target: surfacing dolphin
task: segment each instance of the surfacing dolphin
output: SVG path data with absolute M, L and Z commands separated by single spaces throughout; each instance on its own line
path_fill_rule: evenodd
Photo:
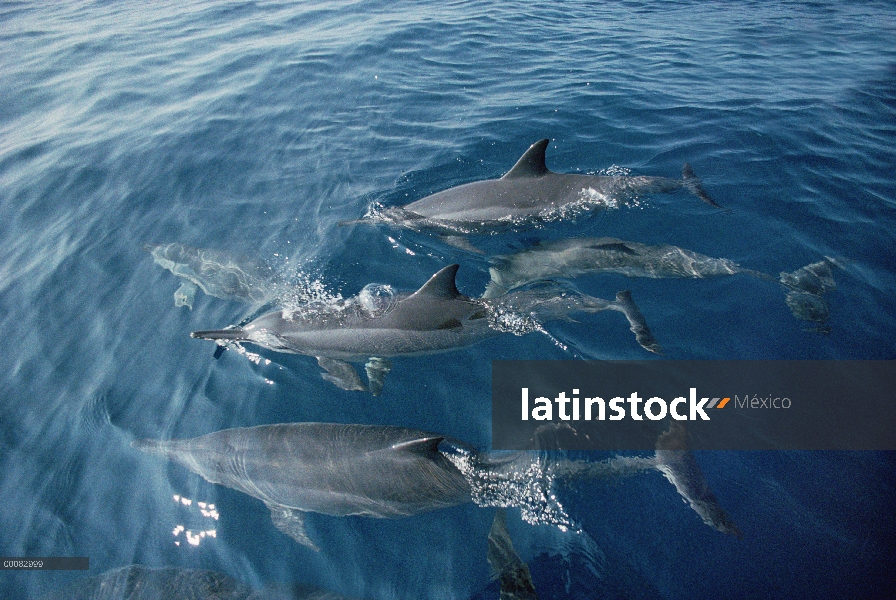
M 607 237 L 597 238 L 575 238 L 538 244 L 532 248 L 515 253 L 491 258 L 490 279 L 483 297 L 488 298 L 499 296 L 530 283 L 557 278 L 571 278 L 587 274 L 616 273 L 631 277 L 658 278 L 706 278 L 742 274 L 781 285 L 787 290 L 786 303 L 796 318 L 824 324 L 829 314 L 827 302 L 822 295 L 835 289 L 832 267 L 840 265 L 833 259 L 827 258 L 792 272 L 781 272 L 778 277 L 742 267 L 728 259 L 711 257 L 671 245 L 651 245 Z
M 681 189 L 686 189 L 711 206 L 718 206 L 709 196 L 689 165 L 684 165 L 681 179 L 645 176 L 605 176 L 553 173 L 546 167 L 545 152 L 550 140 L 544 139 L 533 144 L 502 178 L 468 183 L 445 190 L 403 206 L 375 210 L 359 220 L 342 223 L 381 222 L 415 230 L 430 230 L 449 237 L 488 232 L 506 228 L 523 228 L 534 224 L 572 218 L 587 212 L 623 205 L 642 194 L 671 193 Z
M 174 292 L 175 306 L 186 306 L 191 309 L 197 290 L 201 289 L 205 294 L 219 298 L 250 303 L 264 303 L 272 300 L 274 295 L 273 282 L 276 278 L 276 273 L 269 265 L 245 258 L 235 256 L 223 251 L 191 247 L 178 243 L 146 244 L 143 248 L 153 256 L 153 261 L 180 278 L 185 282 Z
M 373 296 L 378 302 L 371 303 L 371 297 L 363 294 L 337 306 L 319 306 L 309 310 L 278 310 L 262 315 L 242 327 L 192 332 L 194 338 L 236 342 L 250 342 L 271 350 L 314 356 L 326 371 L 325 379 L 346 390 L 369 390 L 376 396 L 382 389 L 383 379 L 391 368 L 388 357 L 439 352 L 470 345 L 508 331 L 500 321 L 510 314 L 545 320 L 565 318 L 572 312 L 594 313 L 604 310 L 620 311 L 626 316 L 639 344 L 649 351 L 659 352 L 660 348 L 628 292 L 620 292 L 614 302 L 577 294 L 540 290 L 519 292 L 488 300 L 468 298 L 459 293 L 455 281 L 458 265 L 450 265 L 437 272 L 416 293 L 385 298 Z M 349 361 L 365 361 L 369 387 L 365 385 Z

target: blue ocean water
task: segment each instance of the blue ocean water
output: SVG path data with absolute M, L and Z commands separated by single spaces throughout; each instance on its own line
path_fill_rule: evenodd
M 185 438 L 233 427 L 300 421 L 389 424 L 434 431 L 489 447 L 491 359 L 646 358 L 619 314 L 602 313 L 548 325 L 549 334 L 506 335 L 455 353 L 395 359 L 381 396 L 342 391 L 322 380 L 314 358 L 261 351 L 258 361 L 230 350 L 215 361 L 211 343 L 190 339 L 188 332 L 238 323 L 251 312 L 247 304 L 197 294 L 192 309 L 173 306 L 178 279 L 154 263 L 143 244 L 176 242 L 266 261 L 295 286 L 296 298 L 350 296 L 372 281 L 411 291 L 444 265 L 459 262 L 458 287 L 477 296 L 488 282 L 487 260 L 423 234 L 373 226 L 340 227 L 338 222 L 359 218 L 374 204 L 397 206 L 458 184 L 502 175 L 534 140 L 549 137 L 548 168 L 561 172 L 678 176 L 689 161 L 723 212 L 681 191 L 567 223 L 476 240 L 488 253 L 506 253 L 540 240 L 584 235 L 673 244 L 776 275 L 831 256 L 841 259 L 825 334 L 792 317 L 779 285 L 744 277 L 695 280 L 651 280 L 602 275 L 576 279 L 576 289 L 605 299 L 629 288 L 667 357 L 679 359 L 893 359 L 896 318 L 896 6 L 888 2 L 629 2 L 447 2 L 5 2 L 0 7 L 0 378 L 0 556 L 90 556 L 91 575 L 129 564 L 214 569 L 252 586 L 297 581 L 364 598 L 497 598 L 485 556 L 492 511 L 471 504 L 399 520 L 308 516 L 308 527 L 322 551 L 314 553 L 275 530 L 263 503 L 131 449 L 134 438 Z M 745 534 L 739 540 L 706 527 L 659 474 L 615 482 L 583 482 L 563 491 L 563 501 L 586 534 L 524 524 L 511 509 L 509 530 L 542 598 L 874 597 L 892 589 L 895 474 L 892 453 L 706 452 L 697 457 L 715 494 Z M 0 598 L 33 598 L 88 574 L 0 572 Z M 193 545 L 185 536 L 212 531 Z

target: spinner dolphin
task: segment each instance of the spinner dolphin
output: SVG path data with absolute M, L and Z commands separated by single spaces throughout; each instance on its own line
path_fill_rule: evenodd
M 593 238 L 586 237 L 547 242 L 513 254 L 491 257 L 490 280 L 484 294 L 485 298 L 500 296 L 530 283 L 558 278 L 571 278 L 588 274 L 615 273 L 630 277 L 651 278 L 707 278 L 741 274 L 765 281 L 777 283 L 786 290 L 785 300 L 793 315 L 799 319 L 823 324 L 828 317 L 829 309 L 824 295 L 836 288 L 832 270 L 841 262 L 828 257 L 792 272 L 782 272 L 777 276 L 742 267 L 732 260 L 707 256 L 690 250 L 667 244 L 653 245 L 607 237 Z
M 711 206 L 718 206 L 707 193 L 689 165 L 684 165 L 681 179 L 649 176 L 607 176 L 554 173 L 546 167 L 545 152 L 550 140 L 544 139 L 533 144 L 502 178 L 473 182 L 450 188 L 403 206 L 376 210 L 359 220 L 342 223 L 379 222 L 410 229 L 432 231 L 448 237 L 448 241 L 464 235 L 490 232 L 506 228 L 519 229 L 539 223 L 564 219 L 588 212 L 622 205 L 643 194 L 673 193 L 684 188 Z
M 238 342 L 250 342 L 275 351 L 315 356 L 320 366 L 326 370 L 325 379 L 346 390 L 369 390 L 375 395 L 381 391 L 384 377 L 392 367 L 387 357 L 423 354 L 445 351 L 470 345 L 502 333 L 495 316 L 502 311 L 512 311 L 525 315 L 534 314 L 544 320 L 562 319 L 575 312 L 620 311 L 626 316 L 639 344 L 648 351 L 659 352 L 659 347 L 628 292 L 620 292 L 614 302 L 582 295 L 541 290 L 520 292 L 489 300 L 469 298 L 458 291 L 455 282 L 458 265 L 451 265 L 435 273 L 419 290 L 409 295 L 399 295 L 371 309 L 366 299 L 358 297 L 344 305 L 306 312 L 289 310 L 277 310 L 260 316 L 241 327 L 192 332 L 193 338 Z M 364 361 L 370 386 L 365 386 L 349 361 Z

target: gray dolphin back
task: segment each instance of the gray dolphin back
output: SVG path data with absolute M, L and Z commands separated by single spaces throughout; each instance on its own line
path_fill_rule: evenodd
M 360 515 L 379 517 L 398 517 L 463 503 L 470 499 L 470 491 L 466 478 L 437 450 L 444 437 L 416 430 L 397 427 L 319 423 L 296 423 L 224 430 L 188 440 L 138 440 L 132 444 L 141 451 L 163 456 L 184 466 L 210 481 L 241 491 L 272 505 L 339 516 Z

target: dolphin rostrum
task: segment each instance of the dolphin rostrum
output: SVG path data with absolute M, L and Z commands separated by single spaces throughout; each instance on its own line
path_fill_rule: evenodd
M 181 278 L 184 282 L 174 294 L 176 306 L 186 306 L 191 309 L 197 289 L 201 289 L 208 295 L 224 299 L 253 303 L 265 303 L 273 298 L 276 273 L 269 265 L 216 250 L 191 247 L 178 243 L 146 244 L 143 248 L 150 253 L 156 263 Z
M 260 316 L 242 327 L 192 332 L 193 338 L 238 342 L 250 342 L 271 350 L 315 356 L 327 373 L 322 376 L 344 390 L 370 390 L 375 396 L 381 391 L 384 377 L 391 367 L 388 357 L 445 351 L 473 344 L 509 330 L 501 324 L 508 313 L 550 320 L 564 318 L 573 312 L 620 311 L 626 316 L 639 344 L 649 351 L 660 352 L 659 347 L 628 292 L 620 292 L 614 302 L 573 293 L 539 290 L 517 292 L 500 298 L 485 300 L 466 297 L 458 291 L 455 282 L 458 265 L 454 264 L 437 271 L 419 290 L 409 295 L 396 295 L 371 307 L 370 298 L 363 294 L 337 306 L 316 307 L 311 310 L 277 310 Z M 369 388 L 365 386 L 349 361 L 366 361 Z
M 383 222 L 415 230 L 431 230 L 450 237 L 487 232 L 505 228 L 519 228 L 538 223 L 571 218 L 583 213 L 603 208 L 612 208 L 628 202 L 640 194 L 671 193 L 684 188 L 711 206 L 718 206 L 709 196 L 689 165 L 684 165 L 681 179 L 646 176 L 603 176 L 553 173 L 546 167 L 545 152 L 550 140 L 544 139 L 533 144 L 502 178 L 472 182 L 447 189 L 403 206 L 378 209 L 359 220 L 342 223 L 369 222 Z
M 570 278 L 586 274 L 615 273 L 633 277 L 656 278 L 704 278 L 742 274 L 781 285 L 787 291 L 786 302 L 794 316 L 803 320 L 824 323 L 828 315 L 828 307 L 823 295 L 835 289 L 832 267 L 840 265 L 833 258 L 827 258 L 792 272 L 781 272 L 778 277 L 742 267 L 728 259 L 711 257 L 668 244 L 653 245 L 607 237 L 597 238 L 575 238 L 543 243 L 517 253 L 490 258 L 490 279 L 483 297 L 488 298 L 499 296 L 530 283 L 557 278 Z

